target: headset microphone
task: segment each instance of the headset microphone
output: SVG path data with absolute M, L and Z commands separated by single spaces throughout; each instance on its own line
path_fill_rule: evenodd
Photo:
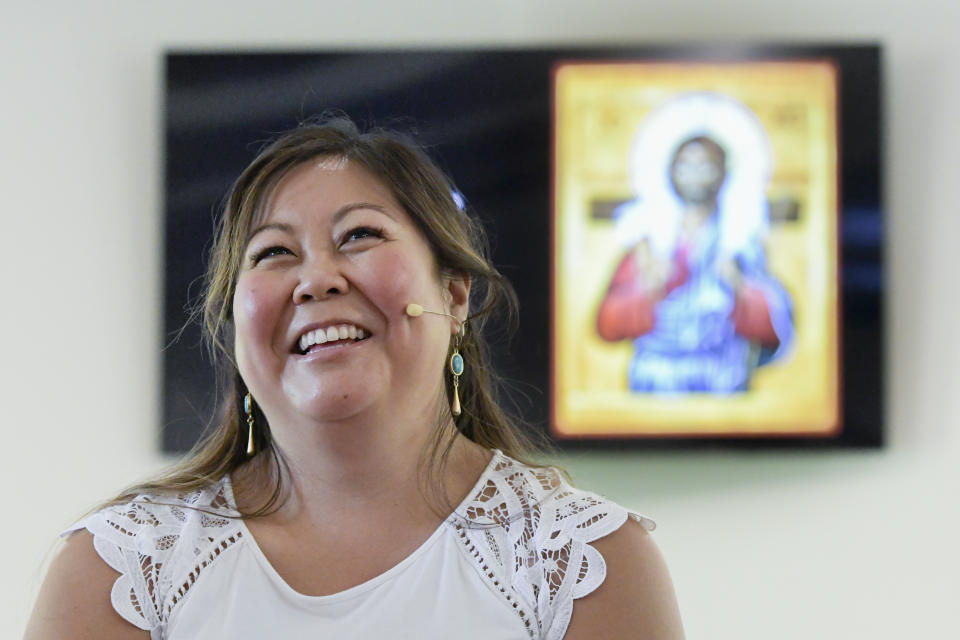
M 405 314 L 410 317 L 418 317 L 425 313 L 435 315 L 444 316 L 455 319 L 460 323 L 460 319 L 451 314 L 440 312 L 432 311 L 424 309 L 422 305 L 415 303 L 409 303 L 405 309 Z

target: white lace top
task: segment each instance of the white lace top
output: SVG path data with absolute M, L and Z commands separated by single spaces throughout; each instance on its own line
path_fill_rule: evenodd
M 170 499 L 143 494 L 128 504 L 108 507 L 79 522 L 68 533 L 85 527 L 93 534 L 96 551 L 119 575 L 110 594 L 113 606 L 122 617 L 140 629 L 149 630 L 152 639 L 342 638 L 472 638 L 561 639 L 567 628 L 575 600 L 594 591 L 606 577 L 605 561 L 589 543 L 618 529 L 630 515 L 650 531 L 654 523 L 592 493 L 571 488 L 553 468 L 530 468 L 497 452 L 465 500 L 416 551 L 387 572 L 356 587 L 328 596 L 306 596 L 291 589 L 270 565 L 237 513 L 228 477 L 210 488 Z

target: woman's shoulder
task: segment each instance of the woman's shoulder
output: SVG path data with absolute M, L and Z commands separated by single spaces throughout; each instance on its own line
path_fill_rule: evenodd
M 220 530 L 229 530 L 239 514 L 235 509 L 229 479 L 225 478 L 193 489 L 181 491 L 147 489 L 130 493 L 123 498 L 111 502 L 89 514 L 63 532 L 64 537 L 76 531 L 85 529 L 93 535 L 98 549 L 115 548 L 119 550 L 135 550 L 148 556 L 168 553 L 178 548 L 177 542 L 185 535 L 208 536 Z M 101 554 L 111 567 L 115 564 L 112 554 Z
M 573 487 L 561 471 L 554 467 L 525 464 L 495 451 L 494 456 L 472 495 L 458 511 L 461 521 L 457 526 L 466 547 L 495 585 L 506 584 L 516 596 L 515 608 L 525 609 L 520 616 L 535 621 L 542 637 L 549 639 L 562 638 L 571 619 L 573 602 L 596 591 L 607 577 L 607 563 L 599 548 L 603 548 L 617 562 L 621 551 L 620 535 L 610 535 L 622 529 L 649 531 L 655 526 L 652 520 L 631 512 L 614 502 L 595 493 Z M 630 527 L 623 527 L 628 520 L 634 520 Z M 613 545 L 602 541 L 613 537 Z
M 79 640 L 145 640 L 149 628 L 118 616 L 110 597 L 106 597 L 115 583 L 118 574 L 97 554 L 93 535 L 83 530 L 72 533 L 53 558 L 41 587 L 25 632 L 24 640 L 43 640 L 68 637 Z
M 573 486 L 562 471 L 555 467 L 525 464 L 498 451 L 494 451 L 491 462 L 474 491 L 458 512 L 473 524 L 514 525 L 518 519 L 528 521 L 524 525 L 537 529 L 559 527 L 567 535 L 589 542 L 605 536 L 619 528 L 628 518 L 632 518 L 644 529 L 651 531 L 657 526 L 651 519 L 626 509 L 615 502 L 596 493 Z M 555 532 L 549 532 L 548 537 L 556 539 Z
M 116 613 L 139 629 L 152 630 L 161 628 L 171 611 L 205 568 L 242 537 L 242 525 L 234 505 L 229 478 L 181 492 L 145 490 L 103 507 L 87 516 L 65 531 L 63 535 L 70 537 L 66 546 L 92 546 L 100 561 L 115 572 L 109 598 Z M 89 548 L 85 552 L 73 551 L 77 557 L 89 557 Z M 85 532 L 77 537 L 74 532 Z
M 660 640 L 678 640 L 684 637 L 680 614 L 672 582 L 665 562 L 651 535 L 640 523 L 629 520 L 624 525 L 606 537 L 596 540 L 593 546 L 605 562 L 605 576 L 592 593 L 578 601 L 572 612 L 563 636 L 564 640 L 578 640 L 582 638 L 607 638 L 638 637 Z

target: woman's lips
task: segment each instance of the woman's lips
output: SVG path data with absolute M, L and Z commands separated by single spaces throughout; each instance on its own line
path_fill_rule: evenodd
M 313 328 L 303 333 L 295 345 L 295 352 L 304 355 L 323 346 L 331 346 L 365 340 L 370 334 L 368 330 L 351 323 L 334 323 L 329 325 Z

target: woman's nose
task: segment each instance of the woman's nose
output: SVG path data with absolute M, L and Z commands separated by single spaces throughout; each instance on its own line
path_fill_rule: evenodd
M 293 292 L 293 300 L 296 305 L 315 300 L 321 300 L 334 295 L 346 293 L 349 289 L 349 285 L 341 267 L 340 261 L 333 257 L 324 255 L 305 260 L 301 265 L 299 275 L 299 281 Z

